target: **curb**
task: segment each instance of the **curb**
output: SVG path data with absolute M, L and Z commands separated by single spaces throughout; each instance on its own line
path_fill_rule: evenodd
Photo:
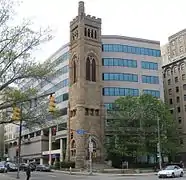
M 71 173 L 68 171 L 64 171 L 56 170 L 58 171 L 55 170 L 54 172 L 60 172 L 64 174 L 73 175 L 80 175 L 89 176 L 104 175 L 120 176 L 146 176 L 157 175 L 157 173 L 144 173 L 130 174 L 118 174 L 104 173 L 94 173 L 94 171 L 92 175 L 91 175 L 87 172 L 71 172 Z

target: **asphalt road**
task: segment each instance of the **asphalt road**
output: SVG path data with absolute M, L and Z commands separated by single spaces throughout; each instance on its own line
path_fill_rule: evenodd
M 158 179 L 157 176 L 153 175 L 145 176 L 141 175 L 137 176 L 122 176 L 107 174 L 95 175 L 91 176 L 81 175 L 71 175 L 65 174 L 58 172 L 52 172 L 48 173 L 42 172 L 33 172 L 31 177 L 30 180 L 68 180 L 126 180 L 156 180 Z M 16 178 L 16 173 L 8 172 L 10 173 L 4 174 L 0 174 L 0 180 L 15 180 Z M 26 178 L 26 176 L 24 172 L 21 172 L 20 176 L 20 180 L 25 180 Z M 185 177 L 181 178 L 174 178 L 174 180 L 178 180 L 176 179 L 182 180 L 186 180 L 186 174 Z

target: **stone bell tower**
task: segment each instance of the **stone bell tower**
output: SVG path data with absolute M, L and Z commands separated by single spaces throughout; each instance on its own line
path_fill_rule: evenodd
M 78 15 L 70 23 L 70 47 L 69 78 L 70 82 L 69 95 L 69 115 L 68 128 L 75 130 L 79 129 L 83 129 L 92 134 L 93 151 L 92 155 L 95 162 L 99 162 L 103 160 L 103 148 L 104 126 L 104 120 L 102 117 L 102 98 L 101 94 L 102 90 L 101 83 L 101 51 L 102 53 L 101 45 L 101 19 L 96 17 L 85 14 L 84 2 L 79 2 Z M 68 158 L 72 161 L 76 161 L 76 168 L 81 168 L 85 167 L 87 161 L 89 156 L 88 145 L 89 134 L 80 135 L 73 131 L 69 131 L 68 140 Z

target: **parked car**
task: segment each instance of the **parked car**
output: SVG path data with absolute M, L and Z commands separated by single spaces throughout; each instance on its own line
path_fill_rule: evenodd
M 183 169 L 176 165 L 171 165 L 164 168 L 164 169 L 158 172 L 158 178 L 173 177 L 171 178 L 178 177 L 183 177 L 184 173 Z
M 0 162 L 0 172 L 3 173 L 7 173 L 7 168 L 4 162 Z
M 50 172 L 51 170 L 50 166 L 48 165 L 39 165 L 36 167 L 36 171 L 44 171 L 42 172 L 46 171 L 44 172 Z
M 8 171 L 13 172 L 18 170 L 18 169 L 17 165 L 11 162 L 7 162 L 6 165 L 6 166 L 8 170 Z
M 26 171 L 26 170 L 28 166 L 28 164 L 26 163 L 21 163 L 20 166 L 20 170 L 25 171 Z

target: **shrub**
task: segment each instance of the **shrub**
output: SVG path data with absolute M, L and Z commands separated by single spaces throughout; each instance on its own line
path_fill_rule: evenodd
M 74 168 L 75 168 L 75 162 L 67 161 L 68 162 L 65 161 L 63 162 L 61 162 L 61 168 L 71 168 L 69 167 Z
M 56 169 L 60 169 L 60 162 L 55 162 L 54 168 Z

